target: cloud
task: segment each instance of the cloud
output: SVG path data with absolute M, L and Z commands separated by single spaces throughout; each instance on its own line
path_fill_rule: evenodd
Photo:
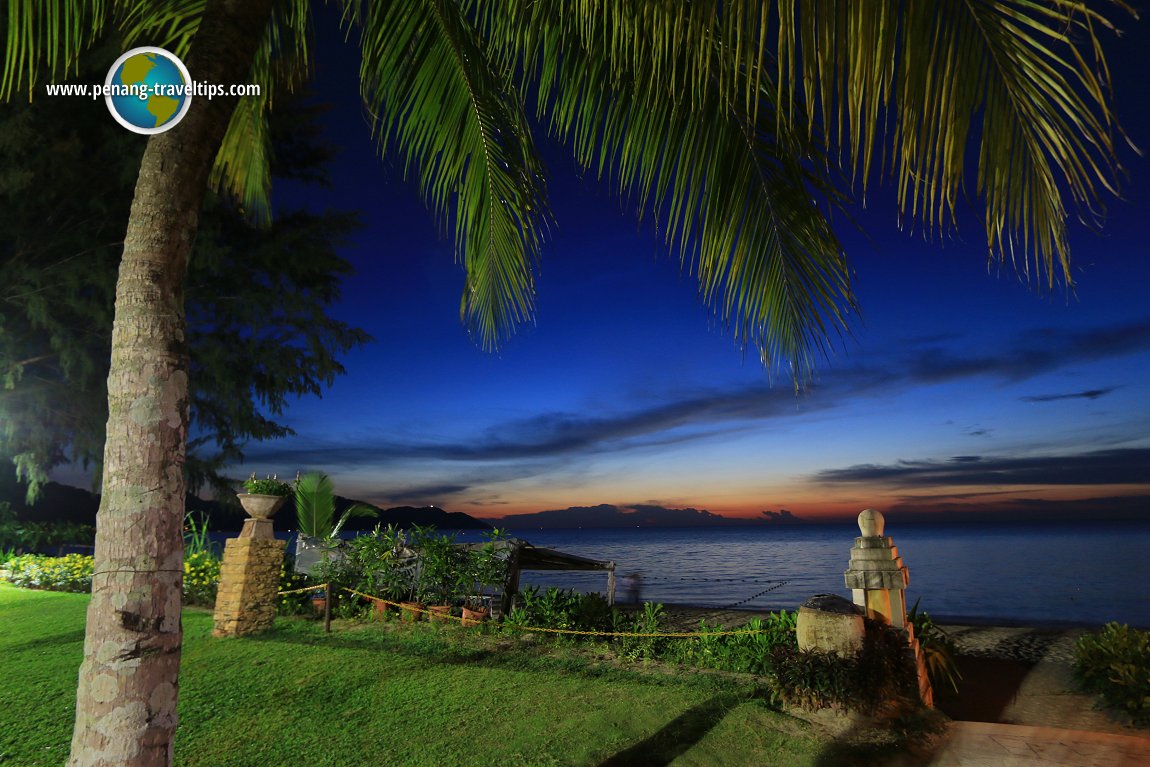
M 799 517 L 795 516 L 792 512 L 786 509 L 781 509 L 778 511 L 763 510 L 761 513 L 762 518 L 771 523 L 781 524 L 802 521 Z
M 977 356 L 964 356 L 940 347 L 933 347 L 917 351 L 904 358 L 905 368 L 914 381 L 925 383 L 939 383 L 982 375 L 998 377 L 1018 381 L 1079 363 L 1150 350 L 1150 317 L 1133 322 L 1083 331 L 1045 328 L 1024 332 L 1014 339 L 1009 346 L 997 354 Z
M 1128 448 L 1093 451 L 1079 454 L 1015 458 L 962 456 L 945 461 L 901 461 L 888 465 L 862 464 L 840 469 L 825 470 L 815 474 L 818 481 L 829 483 L 880 483 L 904 487 L 963 485 L 1088 485 L 1145 484 L 1150 476 L 1150 448 Z
M 974 504 L 947 502 L 935 502 L 912 499 L 890 506 L 884 511 L 890 531 L 891 524 L 903 522 L 947 522 L 951 521 L 997 523 L 1008 521 L 1028 522 L 1085 521 L 1097 522 L 1116 521 L 1150 521 L 1150 494 L 1124 496 L 1107 496 L 1078 499 L 1018 498 Z
M 1036 395 L 1022 397 L 1021 400 L 1030 403 L 1045 403 L 1066 400 L 1081 399 L 1096 400 L 1115 391 L 1119 387 L 1107 387 L 1109 388 L 1093 389 L 1068 393 Z
M 573 454 L 655 447 L 718 436 L 739 428 L 738 423 L 788 416 L 828 407 L 834 402 L 795 395 L 790 387 L 770 388 L 764 385 L 731 390 L 700 391 L 692 396 L 597 418 L 562 412 L 545 413 L 498 424 L 465 441 L 426 442 L 378 440 L 345 445 L 294 447 L 281 443 L 255 446 L 249 450 L 249 462 L 305 460 L 310 465 L 318 460 L 325 465 L 355 466 L 374 465 L 395 458 L 422 458 L 461 462 L 534 461 Z
M 424 502 L 461 493 L 469 489 L 470 485 L 454 483 L 434 483 L 429 485 L 392 488 L 387 493 L 387 497 L 390 502 L 397 503 L 411 501 Z

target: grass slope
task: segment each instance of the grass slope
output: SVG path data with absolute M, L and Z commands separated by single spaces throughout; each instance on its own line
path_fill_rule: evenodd
M 176 762 L 187 767 L 395 765 L 484 765 L 737 764 L 816 765 L 829 745 L 803 723 L 769 710 L 754 698 L 747 682 L 705 674 L 670 674 L 615 667 L 609 659 L 453 628 L 383 624 L 348 627 L 326 636 L 314 621 L 279 620 L 274 631 L 255 638 L 220 640 L 210 637 L 211 615 L 205 610 L 184 612 L 185 631 Z M 85 595 L 27 591 L 0 583 L 0 765 L 59 765 L 66 759 L 74 710 L 75 681 L 82 654 Z

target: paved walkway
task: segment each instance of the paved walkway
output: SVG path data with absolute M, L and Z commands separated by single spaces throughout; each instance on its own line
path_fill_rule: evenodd
M 964 654 L 1034 663 L 995 723 L 955 721 L 930 762 L 931 767 L 1150 767 L 1150 732 L 1126 727 L 1095 707 L 1092 697 L 1075 692 L 1071 667 L 1074 643 L 1082 631 L 1049 632 L 1020 628 L 948 627 Z
M 1134 736 L 1047 727 L 971 722 L 953 722 L 944 744 L 929 763 L 933 767 L 1150 767 L 1150 739 Z

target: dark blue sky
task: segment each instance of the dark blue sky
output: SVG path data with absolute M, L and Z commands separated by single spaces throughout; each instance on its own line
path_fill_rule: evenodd
M 858 217 L 865 235 L 844 224 L 839 230 L 853 267 L 861 311 L 808 392 L 796 396 L 786 375 L 770 375 L 713 320 L 656 235 L 590 175 L 581 175 L 561 146 L 545 144 L 556 222 L 539 271 L 537 320 L 492 356 L 473 346 L 457 318 L 463 272 L 396 158 L 379 159 L 357 106 L 356 53 L 328 42 L 318 46 L 318 98 L 333 104 L 327 137 L 341 147 L 330 190 L 281 189 L 279 204 L 360 209 L 367 225 L 345 254 L 357 267 L 337 314 L 369 331 L 377 340 L 346 359 L 349 372 L 322 397 L 295 402 L 284 418 L 299 436 L 250 448 L 239 474 L 322 469 L 332 475 L 340 493 L 387 505 L 430 503 L 483 516 L 603 503 L 697 507 L 732 516 L 785 507 L 805 517 L 852 513 L 870 505 L 885 511 L 1139 509 L 1150 519 L 1150 261 L 1145 224 L 1150 210 L 1150 174 L 1146 159 L 1122 147 L 1130 177 L 1101 234 L 1077 226 L 1072 238 L 1077 294 L 1028 287 L 1008 266 L 987 268 L 983 228 L 974 212 L 959 221 L 959 231 L 941 239 L 901 232 L 891 193 L 873 190 Z M 1147 23 L 1128 22 L 1129 35 L 1112 45 L 1117 111 L 1134 143 L 1150 148 Z M 330 17 L 322 17 L 320 34 L 331 38 Z

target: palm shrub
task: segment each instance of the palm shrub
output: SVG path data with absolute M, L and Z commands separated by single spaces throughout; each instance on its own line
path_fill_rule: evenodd
M 936 624 L 928 613 L 919 609 L 920 599 L 916 602 L 907 615 L 907 621 L 914 629 L 914 633 L 924 657 L 928 677 L 932 686 L 937 688 L 944 683 L 957 692 L 958 682 L 963 678 L 957 668 L 954 658 L 957 649 L 953 640 L 946 631 Z
M 330 478 L 322 472 L 310 472 L 300 476 L 295 483 L 294 494 L 297 517 L 297 527 L 300 535 L 315 538 L 336 538 L 350 517 L 377 517 L 377 510 L 365 504 L 359 503 L 349 506 L 336 520 L 334 485 Z

